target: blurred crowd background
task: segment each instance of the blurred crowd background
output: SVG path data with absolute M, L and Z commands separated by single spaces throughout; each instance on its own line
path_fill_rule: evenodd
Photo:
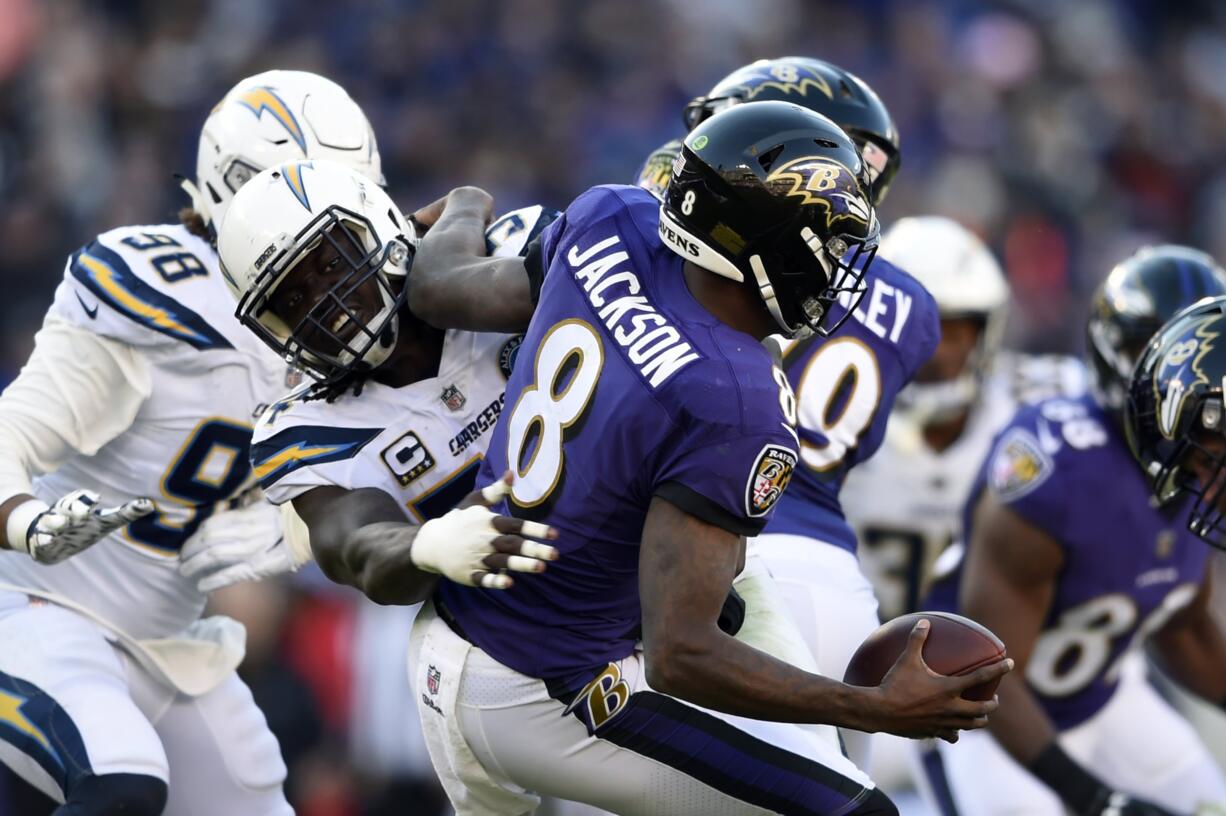
M 124 224 L 166 222 L 185 201 L 172 174 L 193 175 L 198 127 L 229 86 L 248 74 L 274 67 L 316 70 L 342 83 L 371 116 L 391 191 L 403 208 L 425 204 L 462 182 L 487 187 L 503 210 L 535 202 L 561 207 L 591 184 L 630 180 L 648 151 L 681 132 L 681 106 L 732 69 L 755 58 L 793 54 L 825 58 L 861 74 L 890 106 L 902 135 L 903 164 L 881 217 L 935 212 L 950 215 L 979 231 L 999 254 L 1015 291 L 1008 344 L 1031 351 L 1080 351 L 1084 303 L 1112 264 L 1146 241 L 1183 241 L 1226 256 L 1226 6 L 1206 0 L 951 1 L 915 0 L 350 0 L 344 3 L 309 0 L 0 0 L 0 384 L 24 362 L 67 255 L 102 230 Z M 435 812 L 434 791 L 418 744 L 399 725 L 408 690 L 386 686 L 368 657 L 401 667 L 404 610 L 378 610 L 308 574 L 276 588 L 231 593 L 218 603 L 251 628 L 251 654 L 244 671 L 279 736 L 291 768 L 291 796 L 305 816 Z

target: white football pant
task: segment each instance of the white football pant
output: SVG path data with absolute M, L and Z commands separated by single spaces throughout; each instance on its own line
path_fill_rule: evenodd
M 748 545 L 749 557 L 755 555 L 762 559 L 778 587 L 780 594 L 822 675 L 840 681 L 854 652 L 879 625 L 877 600 L 871 584 L 861 571 L 858 561 L 852 553 L 822 541 L 798 535 L 766 534 L 750 540 Z M 870 772 L 872 734 L 839 729 L 848 757 L 862 770 Z
M 829 743 L 803 727 L 741 718 L 708 711 L 649 689 L 640 652 L 611 664 L 578 694 L 548 688 L 543 681 L 513 671 L 456 634 L 428 603 L 417 619 L 411 640 L 410 662 L 422 725 L 433 764 L 458 816 L 509 816 L 533 813 L 543 795 L 586 803 L 620 815 L 759 816 L 780 811 L 813 814 L 847 812 L 871 793 L 873 783 Z
M 214 690 L 193 699 L 158 682 L 107 639 L 103 629 L 70 610 L 16 593 L 0 592 L 0 761 L 59 803 L 65 800 L 65 790 L 85 775 L 119 773 L 148 775 L 166 781 L 169 793 L 165 816 L 276 816 L 293 814 L 281 790 L 287 772 L 277 742 L 246 686 L 234 673 Z

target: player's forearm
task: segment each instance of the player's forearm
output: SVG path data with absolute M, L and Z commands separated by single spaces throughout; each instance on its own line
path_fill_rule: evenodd
M 491 258 L 487 256 L 485 230 L 487 213 L 479 204 L 453 194 L 443 214 L 418 247 L 409 279 L 409 304 L 412 312 L 435 327 L 481 331 L 521 331 L 526 328 L 534 311 L 528 277 L 520 258 Z
M 655 689 L 703 707 L 739 716 L 772 721 L 828 724 L 860 730 L 876 730 L 872 718 L 877 690 L 851 686 L 798 669 L 734 639 L 714 628 L 707 637 L 670 637 L 666 640 L 651 638 L 645 640 L 645 657 L 649 684 Z
M 1206 606 L 1197 605 L 1194 609 L 1187 610 L 1160 631 L 1154 638 L 1155 656 L 1165 673 L 1184 688 L 1211 703 L 1226 706 L 1226 673 L 1222 672 L 1226 664 L 1226 637 Z
M 322 571 L 334 582 L 355 587 L 375 602 L 388 605 L 416 603 L 430 597 L 439 576 L 419 569 L 411 559 L 412 544 L 420 527 L 407 523 L 398 503 L 383 491 L 371 488 L 351 490 L 329 486 L 315 488 L 293 499 L 293 507 L 307 527 L 312 551 Z
M 406 605 L 426 600 L 432 593 L 439 578 L 437 574 L 423 571 L 416 567 L 411 558 L 412 543 L 419 527 L 401 522 L 376 522 L 354 529 L 333 544 L 315 544 L 312 536 L 312 547 L 321 568 L 331 580 L 357 588 L 374 602 L 389 605 Z
M 1023 669 L 1020 665 L 1017 670 L 1003 679 L 998 690 L 1001 706 L 989 721 L 988 730 L 1002 747 L 1021 765 L 1029 766 L 1056 737 L 1057 733 L 1050 719 L 1026 684 Z

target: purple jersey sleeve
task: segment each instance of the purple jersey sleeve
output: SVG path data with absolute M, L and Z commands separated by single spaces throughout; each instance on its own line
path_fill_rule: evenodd
M 777 429 L 752 429 L 726 425 L 708 425 L 674 443 L 667 452 L 657 475 L 655 494 L 666 499 L 692 515 L 734 533 L 753 536 L 760 532 L 790 481 L 797 463 L 796 444 L 781 423 Z

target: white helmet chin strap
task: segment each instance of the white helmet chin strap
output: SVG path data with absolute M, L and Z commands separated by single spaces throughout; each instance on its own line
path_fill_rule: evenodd
M 206 225 L 210 224 L 212 220 L 211 214 L 206 199 L 204 195 L 195 182 L 187 178 L 182 178 L 180 186 L 189 197 L 193 210 L 200 215 Z
M 786 322 L 782 315 L 774 292 L 760 255 L 756 254 L 749 257 L 749 262 L 759 288 L 759 293 L 768 310 L 781 329 L 783 334 L 790 338 L 797 337 L 797 329 Z M 802 330 L 808 328 L 802 326 Z

